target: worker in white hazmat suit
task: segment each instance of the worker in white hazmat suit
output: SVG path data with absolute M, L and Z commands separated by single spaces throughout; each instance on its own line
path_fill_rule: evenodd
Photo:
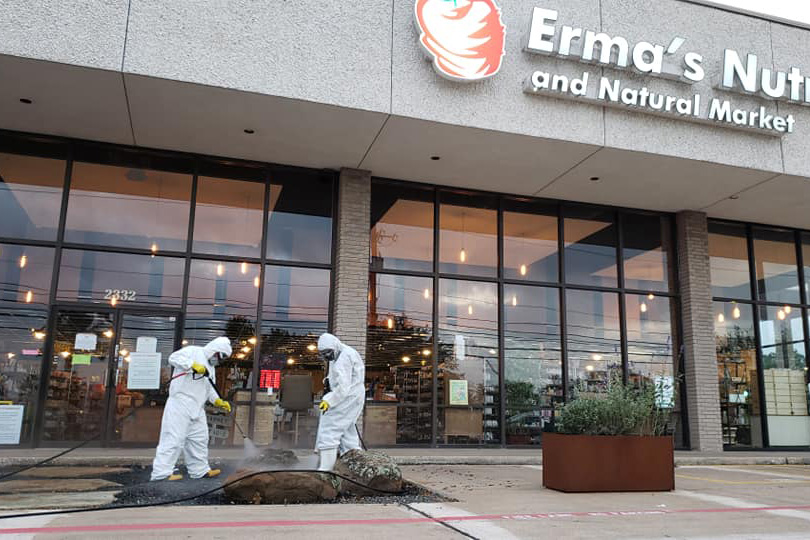
M 180 480 L 182 475 L 174 473 L 174 467 L 182 450 L 190 478 L 214 477 L 220 474 L 220 470 L 210 468 L 208 461 L 208 444 L 209 436 L 204 406 L 207 401 L 227 412 L 231 410 L 230 404 L 219 397 L 214 387 L 216 365 L 231 355 L 232 349 L 228 337 L 218 337 L 203 347 L 188 346 L 172 353 L 167 360 L 174 367 L 168 398 L 163 412 L 160 437 L 153 464 L 151 480 Z
M 360 448 L 359 437 L 355 426 L 363 410 L 365 399 L 365 368 L 362 358 L 356 350 L 342 343 L 333 335 L 324 332 L 319 338 L 317 345 L 320 357 L 328 364 L 326 384 L 329 390 L 323 397 L 319 407 L 321 412 L 316 441 L 316 450 L 320 456 L 319 470 L 331 471 L 336 461 L 339 449 L 341 454 L 347 451 Z

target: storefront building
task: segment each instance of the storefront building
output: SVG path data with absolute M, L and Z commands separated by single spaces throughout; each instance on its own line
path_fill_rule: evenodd
M 0 9 L 0 123 L 0 402 L 0 445 L 58 446 L 90 439 L 109 446 L 155 444 L 171 372 L 166 359 L 174 349 L 225 334 L 235 343 L 234 355 L 217 373 L 219 391 L 237 404 L 232 418 L 210 417 L 212 445 L 238 444 L 233 418 L 261 443 L 311 447 L 318 411 L 287 404 L 278 392 L 292 380 L 307 382 L 315 404 L 324 387 L 314 342 L 327 329 L 360 351 L 366 361 L 367 404 L 361 425 L 368 445 L 540 446 L 559 406 L 577 395 L 604 393 L 611 379 L 660 385 L 677 446 L 694 450 L 810 448 L 808 392 L 810 281 L 810 71 L 810 30 L 795 24 L 685 1 L 429 0 L 260 6 L 117 0 L 69 7 L 56 2 L 6 2 Z

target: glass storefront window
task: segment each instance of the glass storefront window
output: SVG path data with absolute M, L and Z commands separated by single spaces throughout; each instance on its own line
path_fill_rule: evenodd
M 627 341 L 629 368 L 629 380 L 638 383 L 646 383 L 674 388 L 674 356 L 677 346 L 673 343 L 676 333 L 673 324 L 676 317 L 675 302 L 669 298 L 649 295 L 625 295 L 626 311 Z
M 433 305 L 433 280 L 429 278 L 370 273 L 367 345 L 366 353 L 367 409 L 369 415 L 365 422 L 366 431 L 376 444 L 383 446 L 399 443 L 429 443 L 432 435 L 433 357 L 432 311 Z
M 500 442 L 500 414 L 498 344 L 498 295 L 497 284 L 445 279 L 441 279 L 439 287 L 439 348 L 438 366 L 439 372 L 438 389 L 439 417 L 438 435 L 442 443 L 476 444 Z
M 807 364 L 802 316 L 801 310 L 787 306 L 759 306 L 762 368 L 767 423 L 770 446 L 810 446 L 810 411 L 808 407 Z
M 156 305 L 177 306 L 181 305 L 185 261 L 180 258 L 67 249 L 62 252 L 57 298 L 64 301 L 85 302 L 123 307 L 129 305 Z
M 194 226 L 193 249 L 194 253 L 202 253 L 259 258 L 262 237 L 265 184 L 257 182 L 242 181 L 201 176 L 198 180 Z
M 372 183 L 370 252 L 371 258 L 371 269 L 375 271 L 391 269 L 426 272 L 433 272 L 434 198 L 434 191 L 430 189 L 404 187 L 381 183 Z
M 285 448 L 294 447 L 312 448 L 315 443 L 317 412 L 316 406 L 323 393 L 324 366 L 319 358 L 316 345 L 319 335 L 327 330 L 329 316 L 330 270 L 267 265 L 265 269 L 260 356 L 258 378 L 252 377 L 245 387 L 249 388 L 258 380 L 259 403 L 256 410 L 256 444 L 268 444 L 274 442 Z M 277 395 L 286 384 L 302 384 L 306 382 L 312 393 L 308 409 L 282 415 L 275 419 L 278 429 L 273 433 L 273 413 L 275 404 L 272 395 Z M 283 408 L 288 403 L 282 394 L 280 404 Z M 247 345 L 254 343 L 248 338 Z
M 586 207 L 565 208 L 564 230 L 565 252 L 565 279 L 567 283 L 595 286 L 614 287 L 618 286 L 617 259 L 617 228 L 615 224 L 614 212 L 608 210 Z
M 254 346 L 257 340 L 256 327 L 257 301 L 260 284 L 260 266 L 256 264 L 202 260 L 192 260 L 188 288 L 188 295 L 183 344 L 202 346 L 220 335 L 230 338 L 233 349 L 233 355 L 218 367 L 217 385 L 220 393 L 225 399 L 231 399 L 237 390 L 249 388 L 253 371 Z
M 760 411 L 756 357 L 756 344 L 752 305 L 732 302 L 714 302 L 714 325 L 720 398 L 723 443 L 727 446 L 761 448 L 763 444 Z
M 45 345 L 48 314 L 48 297 L 53 267 L 54 249 L 48 248 L 0 244 L 0 279 L 3 285 L 0 289 L 0 401 L 10 401 L 14 407 L 22 407 L 22 419 L 19 442 L 25 443 L 30 441 L 38 405 L 43 349 Z
M 796 252 L 795 236 L 792 232 L 768 229 L 753 228 L 753 237 L 757 287 L 760 301 L 795 303 L 800 302 L 800 293 Z
M 192 180 L 192 175 L 153 170 L 90 163 L 74 162 L 72 169 L 65 235 L 66 242 L 114 246 L 118 248 L 149 249 L 156 253 L 162 250 L 185 251 L 189 217 Z
M 709 222 L 708 230 L 709 236 L 709 249 L 712 297 L 751 299 L 748 246 L 745 226 L 741 225 L 713 222 Z
M 56 240 L 60 216 L 63 188 L 65 178 L 65 160 L 55 159 L 5 153 L 0 153 L 0 236 L 7 238 L 41 240 Z
M 621 378 L 622 368 L 618 294 L 592 291 L 574 290 L 566 291 L 566 320 L 569 386 L 573 396 L 591 396 L 604 393 L 613 376 Z
M 267 243 L 267 259 L 274 260 L 306 262 L 327 264 L 331 261 L 333 181 L 331 173 L 301 171 L 293 173 L 286 173 L 273 178 L 270 188 Z
M 496 202 L 494 198 L 455 193 L 441 193 L 440 218 L 440 233 L 439 248 L 440 260 L 439 271 L 443 273 L 489 277 L 494 277 L 497 273 L 497 219 Z
M 505 278 L 549 282 L 557 282 L 559 273 L 558 264 L 558 213 L 556 205 L 532 203 L 514 200 L 506 200 L 503 215 L 503 272 Z
M 512 285 L 504 285 L 504 366 L 506 405 L 505 415 L 506 431 L 506 443 L 518 445 L 539 444 L 544 426 L 553 423 L 555 409 L 563 403 L 563 389 L 559 297 L 559 289 L 553 288 Z
M 622 216 L 624 281 L 624 288 L 667 293 L 674 280 L 675 267 L 672 263 L 673 242 L 672 219 L 668 216 L 627 213 Z

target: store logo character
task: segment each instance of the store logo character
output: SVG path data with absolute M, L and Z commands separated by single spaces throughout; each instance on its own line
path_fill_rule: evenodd
M 504 55 L 505 27 L 501 19 L 501 12 L 494 0 L 416 0 L 415 7 L 416 23 L 420 32 L 420 43 L 432 58 L 434 67 L 440 75 L 455 81 L 476 81 L 494 76 L 500 69 Z

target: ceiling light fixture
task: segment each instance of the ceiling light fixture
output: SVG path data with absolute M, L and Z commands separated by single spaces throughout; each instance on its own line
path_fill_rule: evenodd
M 600 177 L 596 176 L 593 176 L 588 179 L 592 182 L 596 182 L 600 181 Z
M 33 102 L 31 99 L 27 98 L 20 98 L 19 101 L 24 104 L 32 104 Z
M 434 161 L 437 161 L 441 159 L 441 157 L 439 156 L 431 156 L 430 159 Z
M 255 132 L 255 130 L 251 129 L 243 129 L 244 133 L 249 134 L 254 134 Z

